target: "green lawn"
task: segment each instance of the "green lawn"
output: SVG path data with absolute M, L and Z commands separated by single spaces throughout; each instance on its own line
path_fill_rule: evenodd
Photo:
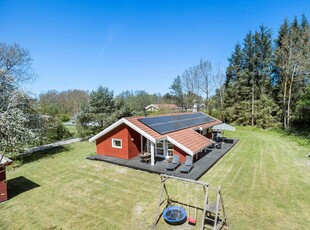
M 150 228 L 154 219 L 156 206 L 160 188 L 160 180 L 158 175 L 148 173 L 102 162 L 86 160 L 86 156 L 94 153 L 96 146 L 92 143 L 83 142 L 74 144 L 59 152 L 31 161 L 7 173 L 9 179 L 24 177 L 23 187 L 32 187 L 28 180 L 40 186 L 23 192 L 6 202 L 0 204 L 0 229 L 6 229 L 146 229 Z M 309 229 L 310 223 L 310 159 L 306 156 L 310 149 L 309 145 L 301 146 L 287 137 L 278 133 L 238 127 L 236 132 L 228 135 L 240 138 L 240 142 L 210 170 L 200 179 L 212 185 L 221 185 L 222 192 L 231 229 Z M 179 229 L 169 226 L 161 220 L 158 225 L 158 229 Z M 182 190 L 178 185 L 173 188 L 174 193 L 182 195 Z M 15 194 L 22 191 L 22 185 L 15 185 Z M 196 229 L 185 223 L 180 229 Z

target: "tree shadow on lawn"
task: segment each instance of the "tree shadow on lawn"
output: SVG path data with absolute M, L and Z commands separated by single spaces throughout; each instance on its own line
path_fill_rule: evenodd
M 7 181 L 7 188 L 9 200 L 20 194 L 28 191 L 35 188 L 40 187 L 40 185 L 22 176 L 18 176 L 20 177 L 13 178 Z
M 14 167 L 18 167 L 24 164 L 36 161 L 39 161 L 40 159 L 47 158 L 53 158 L 55 154 L 57 154 L 66 151 L 70 151 L 70 147 L 68 146 L 57 146 L 50 149 L 44 150 L 36 152 L 22 156 L 18 156 L 13 160 L 18 162 L 14 163 Z
M 298 128 L 291 128 L 286 130 L 282 129 L 274 129 L 274 131 L 280 135 L 282 137 L 291 137 L 295 138 L 293 140 L 302 146 L 310 145 L 310 127 L 302 127 Z

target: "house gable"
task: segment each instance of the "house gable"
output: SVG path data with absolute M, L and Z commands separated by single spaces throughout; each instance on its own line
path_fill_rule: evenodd
M 134 130 L 150 140 L 154 142 L 155 142 L 155 138 L 150 135 L 146 132 L 141 129 L 131 122 L 126 119 L 127 118 L 123 118 L 114 123 L 110 126 L 105 129 L 91 138 L 90 137 L 89 142 L 92 142 L 103 136 L 109 132 L 116 128 L 122 124 L 125 124 L 130 127 Z
M 125 124 L 121 124 L 96 140 L 96 149 L 98 154 L 116 157 L 125 159 L 129 159 L 138 155 L 140 151 L 140 134 Z M 115 140 L 118 144 L 116 147 L 114 144 Z

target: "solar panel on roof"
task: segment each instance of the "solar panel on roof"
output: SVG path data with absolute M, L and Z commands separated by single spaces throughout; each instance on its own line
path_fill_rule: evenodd
M 215 120 L 211 117 L 203 113 L 199 112 L 195 113 L 187 114 L 181 114 L 165 116 L 155 117 L 148 117 L 139 119 L 139 121 L 146 125 L 155 131 L 161 134 L 163 134 L 195 126 L 202 124 L 208 123 L 213 121 Z

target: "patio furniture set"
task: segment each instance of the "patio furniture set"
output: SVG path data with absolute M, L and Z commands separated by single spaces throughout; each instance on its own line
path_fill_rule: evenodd
M 185 163 L 181 166 L 180 171 L 182 173 L 189 173 L 190 171 L 193 167 L 193 157 L 187 155 L 186 158 Z M 177 169 L 180 165 L 179 159 L 179 155 L 174 155 L 171 163 L 169 163 L 166 167 L 167 170 L 173 171 Z
M 174 155 L 171 162 L 167 163 L 166 170 L 173 171 L 174 171 L 181 165 L 180 160 L 180 156 L 178 155 Z M 181 166 L 180 171 L 182 173 L 189 173 L 190 171 L 193 167 L 193 157 L 191 156 L 186 156 L 186 158 L 185 163 Z M 151 158 L 151 154 L 146 152 L 147 153 L 141 154 L 139 155 L 140 159 L 140 161 L 146 163 L 150 163 Z

